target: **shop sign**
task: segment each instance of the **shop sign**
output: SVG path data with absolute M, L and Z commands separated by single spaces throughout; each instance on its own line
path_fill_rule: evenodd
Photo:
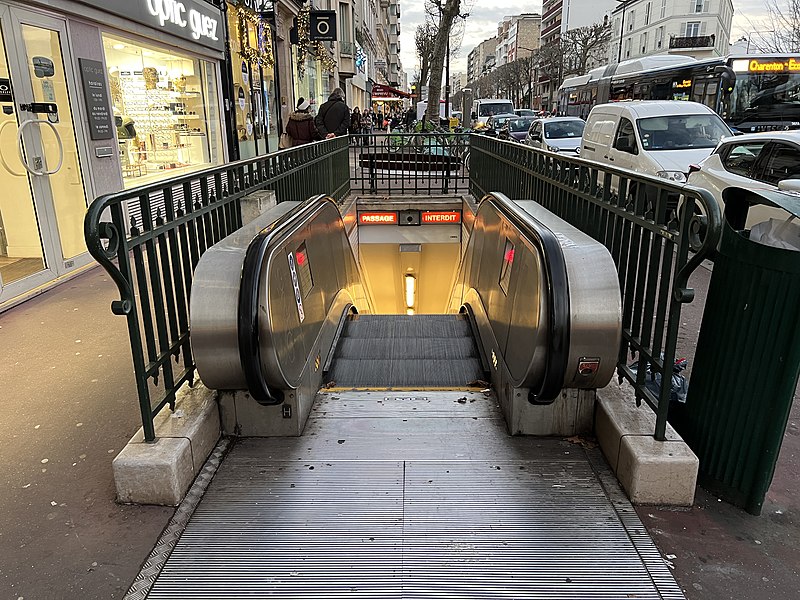
M 224 35 L 220 10 L 200 0 L 81 0 L 86 4 L 145 25 L 167 32 L 217 50 L 224 50 Z
M 336 11 L 318 11 L 310 11 L 310 41 L 337 41 L 336 18 Z
M 102 62 L 80 58 L 79 63 L 91 140 L 103 140 L 113 138 L 112 117 L 109 102 L 109 98 L 104 68 Z
M 359 214 L 359 224 L 366 225 L 398 225 L 398 216 L 396 212 L 363 212 Z
M 777 60 L 764 60 L 752 59 L 749 61 L 748 70 L 751 72 L 800 72 L 800 60 L 793 58 L 789 58 L 785 61 Z
M 461 213 L 458 211 L 423 211 L 421 214 L 421 224 L 457 224 L 461 222 Z
M 0 102 L 13 102 L 13 97 L 11 84 L 10 79 L 6 78 L 0 78 Z

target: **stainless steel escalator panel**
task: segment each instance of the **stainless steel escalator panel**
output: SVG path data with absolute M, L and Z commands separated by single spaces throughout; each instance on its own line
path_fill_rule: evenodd
M 321 394 L 304 437 L 242 440 L 228 455 L 149 594 L 150 599 L 241 598 L 492 599 L 499 598 L 607 600 L 613 598 L 680 599 L 684 598 L 632 508 L 623 497 L 598 452 L 556 439 L 508 437 L 493 394 L 445 392 L 406 395 L 415 399 L 404 403 L 402 394 L 350 392 Z M 355 408 L 364 409 L 359 418 L 349 412 Z

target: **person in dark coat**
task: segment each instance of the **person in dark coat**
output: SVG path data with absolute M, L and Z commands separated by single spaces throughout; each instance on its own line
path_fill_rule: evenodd
M 285 131 L 292 137 L 292 147 L 310 143 L 317 140 L 321 139 L 314 122 L 314 118 L 309 113 L 310 103 L 301 97 L 295 112 L 290 113 Z
M 344 93 L 341 88 L 335 88 L 331 93 L 327 102 L 322 104 L 316 117 L 315 122 L 318 132 L 322 138 L 327 139 L 337 136 L 343 136 L 348 134 L 350 122 L 350 111 L 344 100 Z

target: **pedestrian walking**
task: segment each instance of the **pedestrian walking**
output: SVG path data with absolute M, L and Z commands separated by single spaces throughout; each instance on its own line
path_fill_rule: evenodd
M 334 137 L 347 135 L 350 123 L 350 111 L 345 102 L 343 89 L 337 87 L 331 93 L 328 100 L 321 105 L 317 116 L 315 122 L 318 131 L 321 137 L 325 139 L 329 139 Z
M 361 133 L 362 121 L 362 115 L 358 106 L 355 106 L 350 116 L 350 122 L 349 129 L 350 133 L 353 137 L 354 144 L 358 145 L 361 141 L 359 137 Z
M 371 144 L 371 137 L 374 124 L 374 113 L 370 109 L 366 109 L 362 117 L 362 133 L 365 137 L 364 138 L 364 144 L 368 146 Z
M 289 115 L 286 132 L 292 139 L 292 146 L 296 146 L 310 143 L 317 140 L 321 139 L 314 122 L 314 118 L 309 112 L 310 102 L 300 97 L 296 110 Z

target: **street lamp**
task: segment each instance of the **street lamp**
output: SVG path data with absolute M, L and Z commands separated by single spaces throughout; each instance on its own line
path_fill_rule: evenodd
M 636 0 L 615 0 L 622 5 L 621 25 L 620 30 L 620 38 L 618 48 L 618 58 L 617 63 L 621 62 L 622 44 L 623 37 L 624 33 L 624 29 L 625 21 L 624 23 L 625 11 L 626 7 L 628 3 L 635 1 Z

